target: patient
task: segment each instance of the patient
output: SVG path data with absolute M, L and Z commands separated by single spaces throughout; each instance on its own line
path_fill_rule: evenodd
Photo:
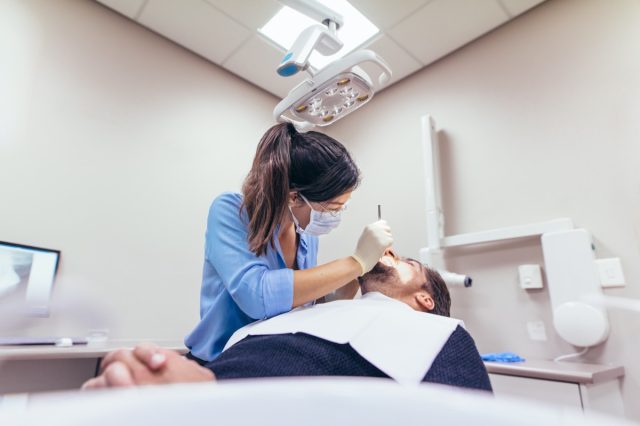
M 86 382 L 82 389 L 91 388 L 185 382 L 193 382 L 242 378 L 294 376 L 349 376 L 390 377 L 368 360 L 365 352 L 356 350 L 355 342 L 337 343 L 330 337 L 322 338 L 300 331 L 300 309 L 263 321 L 264 325 L 277 324 L 294 329 L 273 334 L 244 335 L 259 330 L 259 324 L 243 332 L 241 328 L 230 340 L 239 340 L 214 360 L 202 366 L 174 352 L 149 344 L 141 344 L 133 350 L 120 350 L 108 354 L 103 361 L 100 375 Z M 388 251 L 373 270 L 361 277 L 359 281 L 363 297 L 352 301 L 338 301 L 306 308 L 307 313 L 327 312 L 331 314 L 357 308 L 358 304 L 374 302 L 376 306 L 402 310 L 393 313 L 416 315 L 415 311 L 427 313 L 417 315 L 435 328 L 427 333 L 434 333 L 439 324 L 454 322 L 450 332 L 445 335 L 442 345 L 436 348 L 425 375 L 420 374 L 418 381 L 428 382 L 491 391 L 488 375 L 473 341 L 467 331 L 453 320 L 427 315 L 432 314 L 448 317 L 451 303 L 447 287 L 438 273 L 411 259 L 397 257 L 392 251 Z M 309 329 L 317 329 L 322 318 L 317 316 L 305 321 Z M 402 340 L 404 329 L 394 330 L 395 337 Z M 389 334 L 374 335 L 374 340 L 389 339 Z M 362 315 L 358 315 L 351 323 L 361 321 Z M 411 343 L 412 335 L 403 338 Z M 349 329 L 350 323 L 340 329 Z

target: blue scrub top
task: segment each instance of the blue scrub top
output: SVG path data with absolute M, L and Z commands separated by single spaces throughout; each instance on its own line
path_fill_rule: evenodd
M 291 310 L 293 302 L 293 270 L 286 267 L 277 236 L 279 227 L 274 238 L 275 250 L 270 244 L 263 256 L 256 256 L 248 247 L 248 217 L 245 209 L 239 214 L 243 198 L 239 193 L 223 193 L 214 200 L 209 211 L 206 234 L 203 278 L 200 299 L 200 321 L 192 332 L 185 338 L 185 344 L 196 357 L 209 362 L 219 355 L 230 337 L 236 330 L 254 321 L 271 317 Z M 300 235 L 297 256 L 298 269 L 307 269 L 317 265 L 318 236 Z

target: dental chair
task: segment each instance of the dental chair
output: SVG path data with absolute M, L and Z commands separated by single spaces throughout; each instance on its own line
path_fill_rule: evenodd
M 157 426 L 173 426 L 181 424 L 216 425 L 227 424 L 273 426 L 299 425 L 312 426 L 345 425 L 423 425 L 427 424 L 452 426 L 473 425 L 509 426 L 518 425 L 598 425 L 619 426 L 632 424 L 620 419 L 553 410 L 540 405 L 516 400 L 496 400 L 490 396 L 436 385 L 402 386 L 388 380 L 364 378 L 360 379 L 306 378 L 302 379 L 283 379 L 239 380 L 222 383 L 175 385 L 96 391 L 32 395 L 24 406 L 0 403 L 0 424 L 15 426 L 75 426 L 122 426 L 146 424 Z

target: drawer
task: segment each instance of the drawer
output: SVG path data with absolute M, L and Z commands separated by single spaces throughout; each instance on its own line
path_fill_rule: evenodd
M 533 400 L 539 403 L 547 404 L 551 407 L 562 411 L 567 410 L 576 410 L 581 411 L 583 407 L 581 397 L 579 385 L 575 383 L 571 383 L 496 374 L 489 374 L 494 392 L 495 398 L 510 397 L 525 399 L 529 401 Z

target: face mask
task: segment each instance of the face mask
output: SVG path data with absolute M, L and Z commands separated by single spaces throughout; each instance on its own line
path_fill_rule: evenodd
M 312 208 L 308 200 L 300 194 L 299 195 L 311 209 L 310 220 L 306 228 L 301 228 L 297 219 L 293 213 L 290 206 L 289 207 L 296 229 L 299 234 L 303 234 L 315 236 L 324 235 L 328 233 L 340 224 L 342 210 L 334 212 L 322 211 L 317 211 Z

